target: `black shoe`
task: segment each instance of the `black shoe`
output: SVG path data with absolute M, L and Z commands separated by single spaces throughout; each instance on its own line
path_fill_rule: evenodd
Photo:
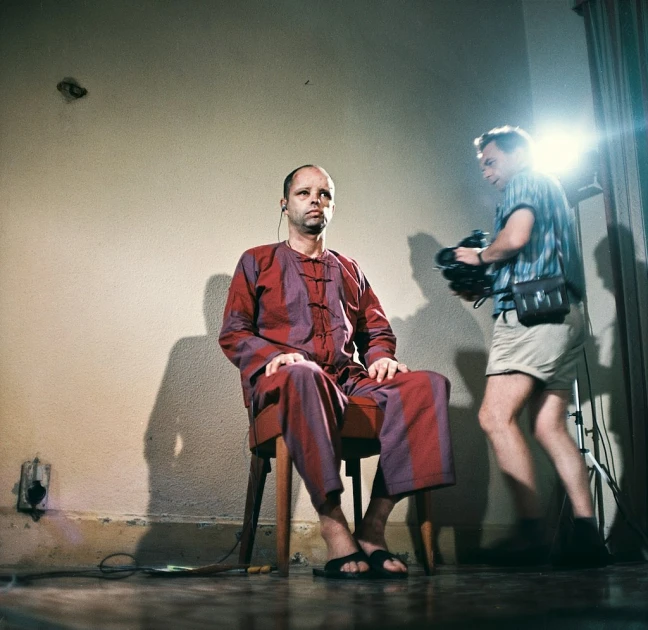
M 539 566 L 548 563 L 548 547 L 540 541 L 527 539 L 517 534 L 513 536 L 500 541 L 491 547 L 481 551 L 480 558 L 483 563 L 493 566 L 506 567 Z
M 613 556 L 608 551 L 605 546 L 601 544 L 600 546 L 592 547 L 587 549 L 583 548 L 569 548 L 564 551 L 556 558 L 551 561 L 555 568 L 564 569 L 594 568 L 608 566 L 614 562 Z
M 614 562 L 613 556 L 608 551 L 604 543 L 600 540 L 592 542 L 573 539 L 570 543 L 556 558 L 552 559 L 552 563 L 554 567 L 562 569 L 594 568 L 607 566 Z
M 608 551 L 598 532 L 596 525 L 587 519 L 576 519 L 573 532 L 567 545 L 556 558 L 552 559 L 553 567 L 564 569 L 591 568 L 608 566 L 614 562 L 613 556 Z

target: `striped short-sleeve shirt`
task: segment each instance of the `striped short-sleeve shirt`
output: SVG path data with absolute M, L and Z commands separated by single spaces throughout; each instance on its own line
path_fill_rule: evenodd
M 560 250 L 566 278 L 573 287 L 569 294 L 573 304 L 579 302 L 584 292 L 582 262 L 577 240 L 574 210 L 570 208 L 564 192 L 558 180 L 549 175 L 531 170 L 523 170 L 512 177 L 504 191 L 504 201 L 496 208 L 494 234 L 498 235 L 513 212 L 522 208 L 529 208 L 534 214 L 535 219 L 529 242 L 520 251 L 515 258 L 496 264 L 494 269 L 495 277 L 493 289 L 497 291 L 509 287 L 512 281 L 521 282 L 544 276 L 556 276 L 561 274 Z M 506 294 L 494 294 L 494 315 L 516 307 Z

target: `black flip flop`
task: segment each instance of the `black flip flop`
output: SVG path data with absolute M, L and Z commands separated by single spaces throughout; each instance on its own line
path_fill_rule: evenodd
M 376 578 L 385 579 L 407 579 L 410 574 L 407 572 L 395 572 L 384 568 L 384 562 L 388 560 L 398 560 L 407 566 L 405 562 L 389 551 L 378 549 L 372 553 L 368 558 L 369 565 Z
M 373 579 L 375 576 L 372 570 L 360 572 L 351 572 L 341 571 L 341 567 L 348 562 L 358 562 L 363 561 L 369 564 L 369 560 L 363 551 L 358 551 L 349 555 L 331 560 L 326 563 L 323 569 L 313 569 L 313 575 L 317 577 L 322 577 L 330 579 L 349 579 L 353 580 L 362 579 Z

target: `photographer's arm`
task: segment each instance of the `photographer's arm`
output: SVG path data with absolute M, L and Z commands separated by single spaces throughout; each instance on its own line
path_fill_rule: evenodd
M 485 265 L 503 261 L 513 257 L 529 242 L 535 219 L 533 210 L 527 207 L 522 207 L 515 210 L 509 217 L 504 227 L 493 241 L 486 249 L 458 247 L 455 251 L 455 260 L 474 266 Z

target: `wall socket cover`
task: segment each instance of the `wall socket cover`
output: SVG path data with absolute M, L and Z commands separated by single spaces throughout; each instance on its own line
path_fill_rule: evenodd
M 47 509 L 51 465 L 41 463 L 37 460 L 26 462 L 22 465 L 18 503 L 18 510 L 39 510 L 43 511 Z M 30 494 L 35 493 L 42 496 L 44 490 L 44 496 L 36 503 L 30 502 Z

